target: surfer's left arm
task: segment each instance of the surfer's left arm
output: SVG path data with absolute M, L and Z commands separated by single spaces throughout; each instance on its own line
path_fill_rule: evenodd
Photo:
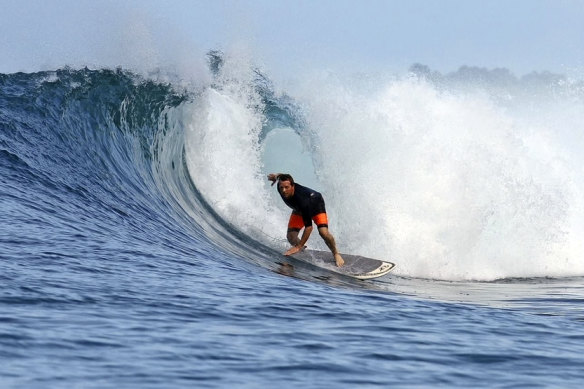
M 299 243 L 288 250 L 284 255 L 291 255 L 296 253 L 302 250 L 303 249 L 311 234 L 313 229 L 312 225 L 310 226 L 305 226 L 302 237 Z

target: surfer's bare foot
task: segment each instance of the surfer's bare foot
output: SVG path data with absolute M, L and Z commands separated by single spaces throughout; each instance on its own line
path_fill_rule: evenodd
M 338 253 L 334 255 L 335 260 L 338 267 L 342 267 L 344 265 L 344 261 L 340 254 L 338 254 Z

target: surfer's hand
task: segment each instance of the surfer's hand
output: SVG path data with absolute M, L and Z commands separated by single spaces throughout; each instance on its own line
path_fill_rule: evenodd
M 336 254 L 335 256 L 335 260 L 336 264 L 338 267 L 342 267 L 344 265 L 344 261 L 340 254 Z
M 271 187 L 272 186 L 276 183 L 276 182 L 279 175 L 278 174 L 270 173 L 272 174 L 268 174 L 267 179 L 268 177 L 268 180 L 272 181 Z
M 292 255 L 302 250 L 302 247 L 296 246 L 294 246 L 292 247 L 283 254 L 287 256 Z

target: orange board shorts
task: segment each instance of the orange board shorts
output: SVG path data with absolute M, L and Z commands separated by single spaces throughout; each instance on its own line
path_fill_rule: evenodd
M 299 213 L 292 212 L 289 220 L 288 227 L 288 231 L 299 231 L 306 226 L 305 225 L 302 215 L 298 214 Z M 328 219 L 327 215 L 324 211 L 323 213 L 319 213 L 313 216 L 312 219 L 314 221 L 318 228 L 324 227 L 328 227 Z

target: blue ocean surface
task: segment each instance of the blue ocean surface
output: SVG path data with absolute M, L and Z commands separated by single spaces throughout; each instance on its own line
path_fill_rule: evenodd
M 210 61 L 216 77 L 209 85 L 184 88 L 123 70 L 62 68 L 51 72 L 0 74 L 0 388 L 221 388 L 436 387 L 577 388 L 584 383 L 584 289 L 581 268 L 555 266 L 553 261 L 582 263 L 583 256 L 560 258 L 551 251 L 561 243 L 549 234 L 549 274 L 531 273 L 526 265 L 509 272 L 509 276 L 485 275 L 468 264 L 463 277 L 455 273 L 463 266 L 445 262 L 439 251 L 415 268 L 416 255 L 407 258 L 398 238 L 390 235 L 396 249 L 385 254 L 398 265 L 395 271 L 377 280 L 358 281 L 283 257 L 285 224 L 278 230 L 265 230 L 257 216 L 286 220 L 287 208 L 272 198 L 261 165 L 253 188 L 244 187 L 256 176 L 226 169 L 226 165 L 244 168 L 246 164 L 238 162 L 251 149 L 255 154 L 279 127 L 296 134 L 307 130 L 315 119 L 288 95 L 276 93 L 267 79 L 258 73 L 252 74 L 250 91 L 227 77 L 219 78 L 217 64 Z M 348 237 L 368 228 L 367 224 L 348 223 L 348 228 L 332 223 L 340 247 L 351 248 Z M 237 136 L 227 132 L 238 119 L 253 124 L 234 147 Z M 340 206 L 323 178 L 323 195 L 331 200 L 331 214 L 340 220 Z M 241 193 L 254 190 L 267 192 L 254 203 L 236 200 Z M 326 172 L 332 165 L 322 155 L 313 159 L 315 171 Z M 263 201 L 272 201 L 281 216 L 263 212 Z M 504 228 L 487 216 L 505 213 L 499 208 L 485 215 L 485 225 Z M 320 143 L 304 144 L 315 152 L 327 146 L 324 135 Z M 494 256 L 494 269 L 514 261 Z M 377 191 L 378 179 L 367 184 L 367 193 Z M 380 244 L 374 230 L 367 230 L 373 245 Z M 259 120 L 243 115 L 250 112 L 260 115 Z M 215 159 L 225 153 L 225 166 Z M 218 147 L 213 146 L 213 134 L 218 134 Z M 246 135 L 254 139 L 246 150 Z M 560 215 L 540 213 L 544 219 Z M 316 245 L 320 239 L 316 234 L 310 240 Z M 545 201 L 556 199 L 551 191 Z M 526 238 L 525 246 L 536 244 Z

